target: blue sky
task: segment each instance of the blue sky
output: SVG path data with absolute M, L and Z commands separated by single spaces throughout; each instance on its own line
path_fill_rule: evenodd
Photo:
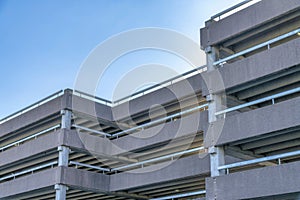
M 216 0 L 212 1 L 196 0 L 63 0 L 0 0 L 0 65 L 1 69 L 0 78 L 1 82 L 0 105 L 0 119 L 52 93 L 64 88 L 72 88 L 81 64 L 93 48 L 111 36 L 134 28 L 153 27 L 168 28 L 184 34 L 199 43 L 199 29 L 204 26 L 204 22 L 211 16 L 241 1 L 242 0 Z M 114 64 L 114 69 L 109 72 L 107 80 L 114 81 L 120 73 L 130 69 L 129 63 L 132 67 L 136 64 L 131 60 L 138 60 L 138 64 L 152 60 L 158 60 L 164 58 L 156 52 L 150 52 L 147 56 L 139 54 L 128 56 L 126 62 L 128 66 L 124 67 L 120 61 Z M 109 82 L 98 95 L 107 98 L 111 98 Z M 186 70 L 178 68 L 177 70 Z

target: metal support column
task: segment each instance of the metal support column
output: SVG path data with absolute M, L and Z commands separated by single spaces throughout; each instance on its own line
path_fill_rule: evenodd
M 67 186 L 60 184 L 55 184 L 56 197 L 55 200 L 66 200 L 66 194 L 68 189 Z
M 68 166 L 69 159 L 69 155 L 70 149 L 68 147 L 64 146 L 59 146 L 58 149 L 59 154 L 58 161 L 58 165 L 61 166 Z M 61 129 L 71 129 L 72 121 L 72 112 L 68 110 L 62 110 L 61 112 L 62 116 L 61 123 Z
M 69 156 L 70 150 L 68 147 L 64 146 L 59 146 L 58 149 L 58 166 L 63 167 L 68 167 L 69 161 Z M 68 110 L 62 110 L 61 113 L 62 117 L 61 122 L 61 129 L 71 129 L 72 112 Z M 55 184 L 56 200 L 66 200 L 66 196 L 68 188 L 66 185 L 60 184 Z
M 224 148 L 220 147 L 209 147 L 209 149 L 208 151 L 210 155 L 211 169 L 211 177 L 215 177 L 218 176 L 223 175 L 225 174 L 225 170 L 218 170 L 218 167 L 224 165 L 225 163 L 225 161 L 224 156 L 225 156 L 224 152 Z
M 208 110 L 209 116 L 208 114 L 209 120 L 208 118 L 210 124 L 218 120 L 218 118 L 224 117 L 222 115 L 216 116 L 215 113 L 223 109 L 222 102 L 222 94 L 209 94 L 206 98 L 206 99 L 208 103 Z
M 69 158 L 69 153 L 70 151 L 68 147 L 64 146 L 59 146 L 58 149 L 59 154 L 58 161 L 58 166 L 66 166 L 66 167 L 68 166 Z
M 224 170 L 220 171 L 219 172 L 218 167 L 225 164 L 225 160 L 224 156 L 225 156 L 223 147 L 210 146 L 208 150 L 208 151 L 210 155 L 211 173 L 211 177 L 215 177 L 224 174 Z M 219 93 L 221 94 L 210 94 L 206 97 L 209 104 L 208 114 L 209 118 L 209 123 L 212 123 L 218 120 L 217 116 L 214 114 L 218 111 L 222 109 L 222 99 L 223 93 Z M 208 71 L 212 71 L 216 69 L 214 65 L 213 64 L 215 61 L 219 59 L 219 51 L 217 48 L 213 47 L 209 47 L 206 49 L 207 61 Z M 219 133 L 210 132 L 210 134 L 219 134 Z M 217 139 L 218 137 L 217 135 L 212 137 L 213 138 Z
M 72 116 L 72 112 L 68 110 L 61 110 L 62 119 L 61 124 L 61 128 L 64 129 L 71 129 Z
M 59 154 L 58 161 L 58 166 L 62 166 L 67 167 L 69 162 L 69 153 L 70 151 L 68 147 L 64 146 L 59 146 L 58 149 Z M 66 185 L 60 184 L 56 184 L 55 186 L 56 196 L 56 200 L 66 200 L 66 195 L 68 188 Z
M 206 55 L 207 65 L 208 71 L 211 71 L 215 69 L 214 62 L 218 60 L 219 58 L 219 50 L 215 47 L 208 46 L 205 50 Z

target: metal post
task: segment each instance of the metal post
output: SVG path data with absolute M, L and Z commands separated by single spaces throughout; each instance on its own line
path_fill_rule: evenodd
M 64 146 L 59 146 L 58 149 L 59 154 L 58 161 L 58 166 L 68 166 L 69 159 L 69 155 L 70 149 L 68 147 Z M 61 129 L 71 129 L 71 124 L 72 112 L 68 110 L 62 110 L 61 113 L 62 114 Z
M 59 154 L 58 161 L 58 166 L 63 166 L 67 167 L 68 166 L 69 158 L 69 153 L 70 151 L 68 147 L 64 146 L 59 146 L 58 149 Z
M 219 50 L 215 47 L 208 46 L 205 50 L 206 54 L 207 64 L 207 70 L 210 71 L 214 70 L 215 69 L 214 62 L 218 60 L 219 58 Z
M 218 167 L 223 165 L 225 164 L 225 160 L 224 158 L 225 154 L 224 152 L 224 148 L 220 147 L 210 147 L 208 151 L 210 155 L 211 169 L 211 177 L 215 177 L 218 176 L 223 175 L 227 172 L 224 170 L 218 170 Z
M 225 157 L 224 149 L 225 148 L 221 147 L 210 146 L 208 150 L 208 151 L 210 155 L 211 177 L 214 177 L 225 174 L 225 170 L 218 170 L 218 167 L 225 164 L 225 160 L 224 155 Z M 219 93 L 221 94 L 210 94 L 206 97 L 208 102 L 209 103 L 208 108 L 209 123 L 212 123 L 218 120 L 217 116 L 214 114 L 218 111 L 222 109 L 222 99 L 223 93 Z M 216 69 L 215 65 L 214 67 L 214 62 L 219 59 L 219 50 L 214 47 L 210 47 L 206 49 L 207 59 L 207 65 L 208 71 L 212 71 Z M 213 132 L 209 134 L 214 134 Z
M 67 186 L 60 184 L 55 184 L 55 188 L 56 196 L 55 200 L 66 200 L 66 195 L 68 188 Z
M 58 149 L 59 154 L 58 161 L 58 166 L 62 166 L 67 167 L 69 162 L 69 153 L 70 151 L 68 147 L 64 146 L 59 146 Z M 57 184 L 55 185 L 56 195 L 56 200 L 66 200 L 66 195 L 68 188 L 66 185 L 61 184 Z
M 61 128 L 64 129 L 71 129 L 72 112 L 68 110 L 61 110 L 62 119 L 61 124 Z
M 215 115 L 216 112 L 222 110 L 222 94 L 209 94 L 206 98 L 206 99 L 208 103 L 208 110 L 209 116 L 208 114 L 209 120 L 208 118 L 210 124 L 218 120 L 218 118 L 220 118 L 225 115 Z
M 58 149 L 58 166 L 63 167 L 68 167 L 69 160 L 69 156 L 70 150 L 68 147 L 64 146 L 59 146 Z M 62 110 L 61 113 L 62 117 L 61 122 L 61 129 L 71 129 L 72 112 L 68 110 Z M 66 185 L 60 184 L 55 184 L 55 189 L 56 195 L 55 200 L 66 200 L 66 196 L 68 188 Z

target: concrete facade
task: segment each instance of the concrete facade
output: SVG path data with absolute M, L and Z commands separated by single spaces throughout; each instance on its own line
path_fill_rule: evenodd
M 286 0 L 284 4 L 278 0 L 263 0 L 227 16 L 219 15 L 207 21 L 205 27 L 201 29 L 201 47 L 207 52 L 207 65 L 200 69 L 205 69 L 182 80 L 172 80 L 173 84 L 138 97 L 118 103 L 111 102 L 76 91 L 68 89 L 59 92 L 0 121 L 0 199 L 26 200 L 107 199 L 119 200 L 126 199 L 192 199 L 211 200 L 268 199 L 295 200 L 300 199 L 299 165 L 300 159 L 300 96 L 300 0 Z

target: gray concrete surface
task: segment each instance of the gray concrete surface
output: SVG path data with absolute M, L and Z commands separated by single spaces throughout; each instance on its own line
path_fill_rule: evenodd
M 255 28 L 259 26 L 294 10 L 300 7 L 300 2 L 297 0 L 284 0 L 284 4 L 282 0 L 264 0 L 245 9 L 240 12 L 235 13 L 217 22 L 207 23 L 207 26 L 201 30 L 201 47 L 205 48 L 208 46 L 214 45 L 221 42 L 245 32 Z
M 300 38 L 296 39 L 281 45 L 259 53 L 236 62 L 229 64 L 224 64 L 224 66 L 215 70 L 209 72 L 203 73 L 203 78 L 206 84 L 201 84 L 208 86 L 202 88 L 203 93 L 204 97 L 210 93 L 216 93 L 221 92 L 224 88 L 219 84 L 215 84 L 218 77 L 220 73 L 224 83 L 225 89 L 229 89 L 235 87 L 245 84 L 251 85 L 248 82 L 254 82 L 258 79 L 277 73 L 283 70 L 287 70 L 292 67 L 300 64 L 300 49 L 294 47 L 300 46 Z
M 299 116 L 300 110 L 299 103 L 300 105 L 300 97 L 292 99 L 279 103 L 251 111 L 227 117 L 221 134 L 217 141 L 217 145 L 220 145 L 232 142 L 265 134 L 277 131 L 294 127 L 299 126 L 300 124 Z M 217 127 L 220 122 L 216 122 L 212 125 Z
M 211 200 L 213 199 L 218 200 L 236 200 L 270 196 L 275 195 L 299 192 L 300 184 L 300 174 L 299 172 L 300 162 L 296 162 L 277 166 L 267 167 L 259 169 L 255 169 L 242 172 L 239 172 L 223 176 L 212 178 L 206 178 L 206 189 L 207 193 L 206 199 Z

